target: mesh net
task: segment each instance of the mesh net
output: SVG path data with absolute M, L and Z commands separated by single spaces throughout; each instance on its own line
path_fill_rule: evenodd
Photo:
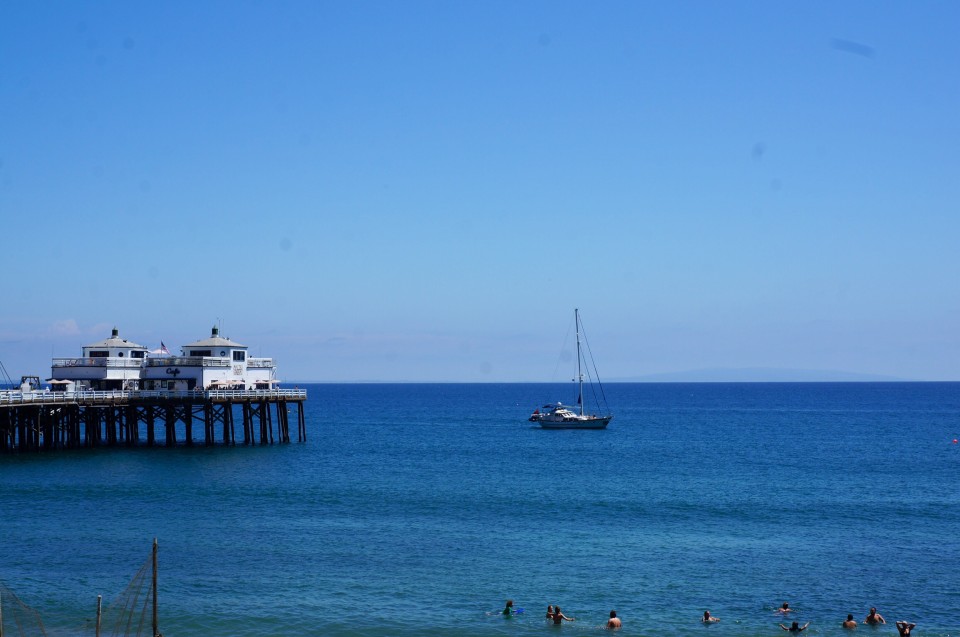
M 101 617 L 101 636 L 120 637 L 155 637 L 152 633 L 152 598 L 153 592 L 152 561 L 152 554 L 144 563 L 125 589 L 104 608 Z
M 31 637 L 46 636 L 46 632 L 38 612 L 25 604 L 5 585 L 0 581 L 0 633 L 6 636 Z

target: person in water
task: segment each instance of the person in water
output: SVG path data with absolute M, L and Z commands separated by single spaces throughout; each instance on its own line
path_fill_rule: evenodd
M 854 619 L 852 614 L 848 614 L 847 619 L 842 623 L 842 627 L 846 629 L 857 629 L 857 623 Z
M 801 627 L 797 621 L 793 621 L 790 627 L 788 627 L 783 624 L 779 624 L 782 630 L 786 631 L 795 632 L 801 632 L 805 630 L 809 625 L 809 621 Z
M 553 617 L 553 621 L 554 625 L 561 625 L 563 620 L 570 621 L 575 621 L 575 618 L 566 617 L 562 612 L 560 606 L 555 606 Z
M 514 611 L 513 610 L 513 600 L 507 600 L 504 610 L 503 609 L 502 614 L 507 616 L 511 615 Z
M 715 623 L 720 621 L 720 619 L 711 615 L 709 610 L 705 610 L 701 619 L 701 623 Z
M 875 607 L 871 607 L 869 613 L 866 617 L 863 623 L 871 625 L 885 624 L 886 623 L 883 617 L 877 613 L 877 609 Z
M 791 612 L 792 610 L 787 602 L 783 602 L 782 606 L 775 612 L 785 614 Z
M 623 626 L 620 618 L 618 618 L 615 610 L 611 610 L 609 618 L 605 628 L 613 630 L 619 629 Z
M 909 637 L 913 628 L 915 628 L 916 624 L 905 621 L 897 621 L 895 624 L 901 637 Z
M 554 616 L 554 608 L 552 605 L 548 605 L 547 611 L 546 614 L 546 619 L 552 621 Z

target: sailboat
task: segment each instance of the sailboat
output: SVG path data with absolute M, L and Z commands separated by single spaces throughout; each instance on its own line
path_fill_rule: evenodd
M 605 429 L 613 417 L 609 412 L 597 374 L 594 366 L 592 378 L 596 378 L 606 410 L 606 415 L 587 414 L 584 405 L 584 368 L 590 373 L 581 349 L 581 336 L 582 326 L 579 315 L 579 310 L 575 308 L 575 317 L 577 352 L 577 376 L 574 380 L 578 385 L 577 405 L 565 405 L 561 403 L 549 404 L 535 410 L 528 420 L 537 423 L 544 429 Z M 589 357 L 592 364 L 592 352 Z M 586 343 L 588 351 L 590 346 Z M 596 392 L 592 393 L 596 398 Z

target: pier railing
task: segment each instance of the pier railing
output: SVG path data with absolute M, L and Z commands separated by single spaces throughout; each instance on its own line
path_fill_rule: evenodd
M 144 359 L 128 358 L 99 357 L 97 358 L 54 358 L 52 361 L 52 368 L 71 367 L 100 367 L 123 368 L 139 368 L 142 366 Z
M 0 391 L 0 405 L 33 404 L 38 405 L 88 403 L 115 403 L 121 401 L 154 400 L 250 400 L 254 399 L 275 400 L 279 399 L 292 400 L 306 400 L 306 389 L 254 389 L 252 390 L 186 390 L 182 391 L 150 390 L 124 391 L 119 390 L 105 391 L 79 391 L 69 392 L 35 391 L 30 392 L 14 391 Z
M 144 367 L 230 367 L 232 363 L 231 359 L 226 357 L 164 357 L 162 358 L 150 358 L 144 359 Z

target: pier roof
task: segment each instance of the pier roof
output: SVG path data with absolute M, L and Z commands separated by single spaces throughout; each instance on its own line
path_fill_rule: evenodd
M 145 346 L 120 338 L 118 332 L 118 328 L 113 328 L 111 337 L 101 341 L 84 346 L 90 348 L 122 348 L 147 349 Z
M 246 348 L 246 346 L 223 337 L 219 337 L 219 329 L 215 326 L 212 330 L 211 337 L 184 345 L 183 347 L 223 347 Z

